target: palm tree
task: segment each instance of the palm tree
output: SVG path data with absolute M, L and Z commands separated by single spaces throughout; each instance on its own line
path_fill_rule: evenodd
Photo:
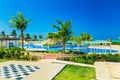
M 15 16 L 10 17 L 12 18 L 9 22 L 13 23 L 11 25 L 11 27 L 14 27 L 21 31 L 21 34 L 22 38 L 21 36 L 22 40 L 22 50 L 24 50 L 24 31 L 27 27 L 27 24 L 30 23 L 30 20 L 25 20 L 24 17 L 21 12 L 18 12 L 17 15 L 17 17 Z
M 81 37 L 83 41 L 92 41 L 92 36 L 90 34 L 83 32 L 79 33 L 81 34 Z
M 4 36 L 7 38 L 9 38 L 9 35 L 7 34 Z
M 74 41 L 80 44 L 81 44 L 82 38 L 81 36 L 73 36 L 69 39 L 72 41 Z
M 61 22 L 60 20 L 56 20 L 56 22 L 61 26 L 53 25 L 52 24 L 53 28 L 57 29 L 58 33 L 57 31 L 57 35 L 59 35 L 59 39 L 62 41 L 62 45 L 63 49 L 62 48 L 62 53 L 65 53 L 65 48 L 67 40 L 69 40 L 69 39 L 73 33 L 71 30 L 71 21 Z M 58 39 L 58 36 L 57 37 Z
M 36 41 L 37 39 L 37 35 L 33 35 L 33 40 Z
M 120 40 L 120 37 L 117 38 Z
M 27 41 L 31 39 L 30 34 L 26 34 L 25 37 L 25 38 Z
M 5 37 L 5 32 L 3 31 L 1 31 L 1 36 L 4 37 Z
M 112 42 L 112 39 L 110 38 L 106 40 L 109 42 Z
M 39 37 L 41 41 L 43 37 L 41 33 L 39 36 Z
M 60 41 L 58 33 L 51 32 L 47 34 L 46 39 L 49 39 L 51 43 L 52 42 L 57 42 L 58 41 L 59 42 Z
M 50 40 L 54 39 L 54 35 L 56 34 L 51 32 L 47 34 L 46 39 L 52 39 Z
M 16 37 L 17 36 L 16 31 L 17 30 L 12 30 L 11 35 L 12 36 Z

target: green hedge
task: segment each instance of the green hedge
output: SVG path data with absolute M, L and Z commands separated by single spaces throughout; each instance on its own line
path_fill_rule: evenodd
M 59 57 L 56 59 L 60 60 L 69 61 L 81 63 L 90 64 L 94 64 L 95 61 L 102 61 L 115 62 L 120 62 L 120 54 L 109 54 L 111 53 L 107 54 L 98 54 L 94 53 L 92 54 L 84 54 L 74 57 L 76 56 L 68 57 Z

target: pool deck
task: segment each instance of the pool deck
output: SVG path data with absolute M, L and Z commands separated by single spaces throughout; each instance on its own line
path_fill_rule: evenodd
M 96 79 L 99 80 L 120 80 L 120 63 L 106 62 L 95 62 L 96 75 Z
M 25 65 L 36 66 L 40 66 L 40 69 L 23 78 L 22 80 L 52 80 L 54 76 L 58 74 L 65 66 L 66 64 L 53 63 L 49 60 L 42 60 L 38 62 L 34 62 L 20 61 L 9 61 L 0 63 L 0 68 L 4 66 L 6 66 L 10 64 L 14 64 L 19 65 L 17 64 L 21 65 Z M 16 80 L 14 79 L 9 79 L 5 78 L 7 79 L 3 78 L 1 79 L 0 80 Z

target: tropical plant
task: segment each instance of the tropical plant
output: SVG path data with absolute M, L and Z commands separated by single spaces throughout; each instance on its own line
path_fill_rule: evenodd
M 80 44 L 82 40 L 82 37 L 80 36 L 73 36 L 69 38 L 71 39 L 69 40 L 74 41 Z
M 9 35 L 7 34 L 4 36 L 7 38 L 9 38 Z
M 62 44 L 63 50 L 62 48 L 62 53 L 65 53 L 65 48 L 67 40 L 69 40 L 69 39 L 73 33 L 71 30 L 71 21 L 61 22 L 60 20 L 56 20 L 56 22 L 61 26 L 53 25 L 52 24 L 53 28 L 55 28 L 58 32 L 55 34 L 60 35 L 56 37 L 58 38 L 59 36 L 59 38 L 62 42 L 63 46 Z
M 22 52 L 21 49 L 21 48 L 16 47 L 12 47 L 10 48 L 0 48 L 0 58 L 3 59 L 3 58 L 6 59 L 13 59 L 24 60 L 31 60 L 35 61 L 36 60 L 41 59 L 41 57 L 33 56 L 29 54 L 29 53 L 28 51 L 26 55 L 26 52 Z M 30 59 L 30 58 L 31 58 L 32 59 Z
M 110 54 L 112 53 L 106 54 L 98 54 L 95 53 L 91 54 L 81 54 L 78 56 L 64 57 L 58 57 L 57 59 L 61 60 L 70 61 L 81 63 L 90 64 L 94 64 L 95 61 L 102 61 L 115 62 L 120 62 L 120 54 Z
M 48 33 L 46 37 L 46 39 L 53 39 L 54 33 Z
M 5 37 L 5 32 L 3 31 L 1 31 L 1 36 L 4 37 Z
M 17 30 L 12 30 L 11 35 L 12 36 L 16 37 L 17 36 L 16 31 Z
M 33 40 L 36 41 L 37 39 L 37 35 L 33 35 Z
M 51 44 L 52 46 L 56 44 L 57 40 L 56 33 L 52 32 L 51 32 L 46 35 L 47 43 L 46 45 L 50 46 Z
M 41 33 L 39 36 L 39 37 L 41 41 L 43 37 Z
M 90 34 L 83 32 L 79 33 L 81 34 L 81 37 L 83 41 L 92 41 L 92 36 Z
M 48 33 L 46 37 L 46 39 L 55 40 L 53 41 L 58 41 L 59 40 L 59 36 L 58 33 L 52 32 L 50 33 Z
M 26 34 L 25 37 L 26 42 L 27 41 L 31 40 L 30 34 Z
M 120 36 L 118 38 L 120 41 Z
M 106 40 L 109 42 L 112 42 L 112 39 L 110 38 Z
M 19 13 L 18 11 L 17 16 L 18 17 L 14 16 L 10 17 L 12 18 L 9 22 L 13 23 L 11 25 L 11 27 L 14 27 L 21 31 L 21 34 L 22 38 L 21 36 L 22 42 L 22 50 L 24 50 L 24 31 L 27 27 L 27 24 L 30 23 L 30 20 L 26 20 L 20 11 Z

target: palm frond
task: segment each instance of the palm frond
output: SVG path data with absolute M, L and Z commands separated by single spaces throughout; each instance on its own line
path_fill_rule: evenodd
M 75 33 L 71 31 L 67 33 L 69 34 L 67 35 L 71 35 Z
M 53 24 L 52 27 L 53 27 L 59 31 L 60 29 L 61 31 L 60 27 Z
M 63 26 L 63 25 L 62 21 L 58 20 L 55 21 L 62 26 Z
M 11 16 L 12 19 L 16 20 L 20 21 L 18 20 L 20 19 L 15 16 Z
M 24 24 L 27 24 L 31 22 L 31 20 L 28 20 L 24 21 Z
M 18 22 L 18 21 L 14 19 L 15 20 L 9 20 L 10 23 L 17 22 Z
M 11 24 L 10 27 L 14 27 L 18 26 L 18 24 Z
M 71 29 L 71 21 L 70 20 L 66 22 L 65 21 L 65 26 L 68 26 L 65 28 Z
M 17 14 L 19 18 L 19 19 L 21 22 L 24 21 L 24 18 L 21 12 L 18 12 Z

